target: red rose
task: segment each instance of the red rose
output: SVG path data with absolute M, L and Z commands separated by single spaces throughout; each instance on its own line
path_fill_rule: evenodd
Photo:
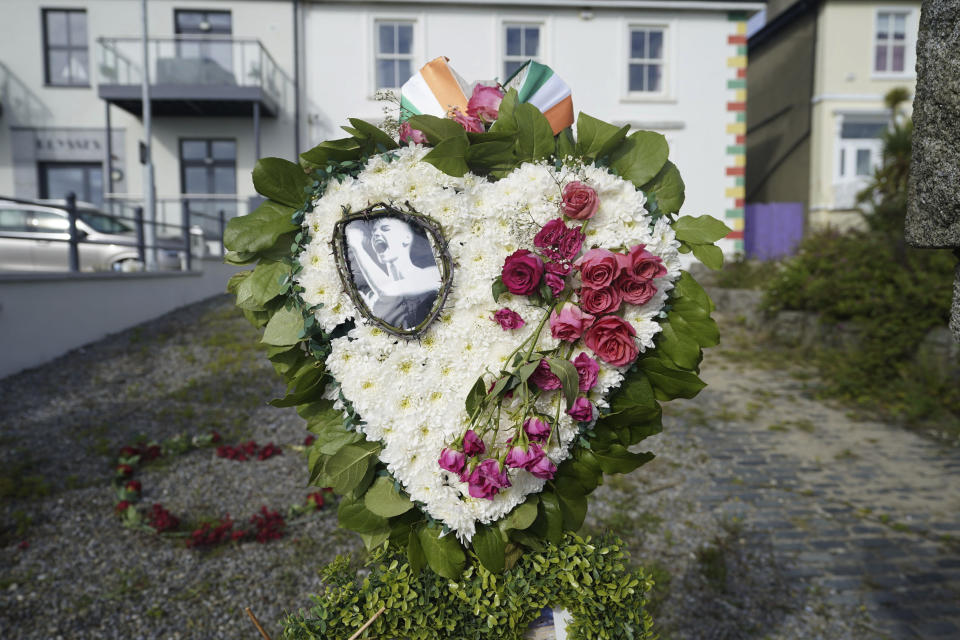
M 579 227 L 574 228 L 569 228 L 559 242 L 558 249 L 561 256 L 568 260 L 573 260 L 581 250 L 585 235 Z
M 121 464 L 116 467 L 116 472 L 117 476 L 122 477 L 126 477 L 132 475 L 133 471 L 133 467 L 129 465 L 125 464 Z
M 633 279 L 624 272 L 614 283 L 615 287 L 619 290 L 622 295 L 624 301 L 636 305 L 642 305 L 646 303 L 656 294 L 657 289 L 651 280 L 644 281 L 640 281 Z
M 497 119 L 500 104 L 504 95 L 503 91 L 497 86 L 490 86 L 477 84 L 474 88 L 467 105 L 467 113 L 471 116 L 478 118 L 483 122 L 491 123 Z
M 554 297 L 558 297 L 565 287 L 565 282 L 562 277 L 551 272 L 546 272 L 544 278 L 546 283 L 549 287 Z
M 534 238 L 534 245 L 539 248 L 557 248 L 567 232 L 568 229 L 561 218 L 557 218 L 547 222 L 536 235 Z
M 508 308 L 501 308 L 494 314 L 493 319 L 495 321 L 500 325 L 503 330 L 511 330 L 520 328 L 524 326 L 525 322 L 519 314 Z
M 409 123 L 405 121 L 400 125 L 399 134 L 400 143 L 407 143 L 412 142 L 416 144 L 427 144 L 428 140 L 426 136 L 421 130 L 413 129 Z
M 138 481 L 135 480 L 128 482 L 125 486 L 126 491 L 138 494 L 142 492 L 142 484 Z
M 613 286 L 609 286 L 596 289 L 584 287 L 579 293 L 581 307 L 587 312 L 598 315 L 608 313 L 612 313 L 618 310 L 621 304 L 622 296 L 621 292 Z
M 539 257 L 527 250 L 521 248 L 506 258 L 501 275 L 504 285 L 510 293 L 521 295 L 529 295 L 537 290 L 544 272 L 544 264 Z
M 636 333 L 631 324 L 619 316 L 607 315 L 596 321 L 587 331 L 584 337 L 585 344 L 601 359 L 613 366 L 624 366 L 634 361 L 639 352 L 634 340 Z
M 562 192 L 562 203 L 561 208 L 564 214 L 571 218 L 581 220 L 591 218 L 596 212 L 598 207 L 599 201 L 596 191 L 590 186 L 578 181 L 567 183 Z
M 648 281 L 667 274 L 667 270 L 660 257 L 653 254 L 645 249 L 645 245 L 639 244 L 631 248 L 627 255 L 617 254 L 618 261 L 624 274 L 633 280 L 642 281 Z
M 608 286 L 616 278 L 620 271 L 620 266 L 616 254 L 608 250 L 600 248 L 596 248 L 588 251 L 575 262 L 574 266 L 580 270 L 582 283 L 586 287 L 597 289 Z
M 123 514 L 131 505 L 130 501 L 124 500 L 120 500 L 115 506 L 115 512 L 119 514 Z
M 585 312 L 575 304 L 565 303 L 559 311 L 555 309 L 550 313 L 549 322 L 552 336 L 556 339 L 569 342 L 578 340 L 594 320 L 594 316 Z M 546 361 L 541 361 L 541 365 Z
M 546 272 L 555 274 L 559 276 L 566 276 L 572 271 L 572 264 L 568 261 L 562 261 L 560 262 L 549 262 L 545 263 L 545 270 Z
M 557 389 L 561 388 L 561 382 L 558 376 L 553 373 L 550 368 L 548 363 L 545 359 L 541 359 L 537 368 L 529 377 L 529 382 L 535 385 L 545 391 Z
M 454 109 L 450 112 L 449 117 L 459 124 L 468 132 L 483 133 L 484 131 L 484 126 L 482 121 L 478 118 L 464 113 L 458 109 Z

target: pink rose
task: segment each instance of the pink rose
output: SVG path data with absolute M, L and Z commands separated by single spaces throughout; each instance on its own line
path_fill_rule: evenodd
M 584 339 L 585 344 L 600 358 L 613 366 L 624 366 L 634 361 L 638 355 L 639 351 L 634 340 L 636 333 L 631 324 L 619 316 L 607 315 L 596 321 L 585 334 Z
M 615 281 L 614 285 L 621 293 L 624 300 L 631 304 L 642 305 L 648 302 L 657 292 L 657 288 L 651 280 L 644 281 L 640 281 L 630 278 L 625 272 Z
M 505 459 L 505 463 L 507 467 L 516 468 L 524 468 L 535 463 L 538 459 L 538 452 L 540 457 L 543 453 L 538 451 L 539 447 L 532 445 L 527 449 L 519 445 L 511 448 Z
M 459 474 L 464 468 L 466 461 L 466 457 L 464 453 L 453 449 L 444 448 L 441 453 L 438 463 L 441 468 L 451 472 Z
M 470 474 L 467 481 L 469 485 L 468 492 L 471 497 L 488 499 L 492 500 L 499 490 L 511 486 L 505 469 L 501 467 L 498 460 L 489 458 L 482 461 Z
M 535 418 L 529 418 L 523 422 L 523 430 L 531 441 L 538 442 L 545 442 L 548 438 L 552 428 L 546 423 L 539 419 Z
M 544 271 L 543 261 L 539 257 L 527 250 L 521 248 L 506 258 L 501 275 L 504 285 L 510 293 L 521 295 L 528 295 L 536 291 L 540 284 Z
M 469 457 L 473 457 L 484 453 L 486 449 L 484 443 L 474 430 L 468 429 L 463 439 L 464 453 Z
M 551 312 L 549 320 L 552 336 L 556 339 L 568 342 L 572 342 L 580 338 L 594 320 L 594 316 L 585 312 L 579 307 L 571 303 L 566 303 L 561 308 L 559 312 L 555 309 Z
M 561 218 L 557 218 L 547 222 L 536 235 L 534 238 L 534 245 L 539 248 L 557 248 L 568 230 L 568 229 Z
M 487 86 L 478 84 L 474 88 L 467 105 L 467 114 L 487 123 L 491 123 L 497 119 L 499 107 L 504 95 L 498 86 Z
M 421 130 L 413 129 L 407 121 L 401 123 L 399 133 L 400 143 L 406 143 L 413 142 L 417 144 L 427 144 L 428 140 L 426 136 Z
M 579 227 L 568 229 L 559 243 L 558 250 L 561 256 L 568 260 L 573 260 L 581 250 L 585 235 Z
M 580 270 L 582 283 L 586 287 L 597 289 L 607 286 L 617 277 L 621 268 L 616 254 L 608 250 L 600 248 L 595 248 L 588 251 L 573 263 Z
M 463 127 L 468 132 L 473 132 L 480 133 L 484 132 L 483 122 L 479 118 L 466 114 L 455 108 L 450 113 L 448 117 L 452 119 Z
M 586 398 L 581 396 L 576 399 L 572 407 L 567 412 L 576 422 L 590 422 L 593 418 L 593 404 Z
M 596 213 L 599 203 L 598 195 L 593 188 L 580 181 L 575 181 L 567 184 L 562 191 L 562 203 L 561 208 L 564 214 L 571 218 L 580 220 L 589 219 Z
M 544 278 L 545 282 L 549 287 L 554 297 L 557 297 L 565 289 L 565 282 L 563 278 L 551 272 L 546 272 Z
M 556 472 L 557 467 L 544 453 L 536 462 L 527 466 L 526 470 L 539 479 L 552 480 Z
M 561 387 L 560 379 L 550 370 L 548 362 L 544 359 L 541 359 L 538 366 L 534 371 L 529 378 L 529 382 L 535 385 L 545 391 L 557 389 Z
M 596 289 L 584 287 L 579 291 L 580 304 L 584 310 L 597 315 L 616 312 L 619 308 L 622 301 L 622 295 L 619 289 L 613 286 L 609 286 Z
M 572 361 L 577 370 L 579 379 L 579 391 L 588 391 L 596 385 L 598 380 L 599 364 L 584 352 L 582 352 Z
M 501 328 L 505 330 L 511 330 L 519 328 L 525 325 L 525 322 L 519 314 L 512 310 L 507 308 L 503 308 L 494 313 L 493 320 L 500 324 Z
M 617 254 L 618 261 L 621 266 L 623 274 L 634 280 L 641 281 L 648 281 L 667 274 L 667 269 L 663 264 L 661 258 L 645 250 L 645 245 L 639 244 L 631 248 L 627 255 Z

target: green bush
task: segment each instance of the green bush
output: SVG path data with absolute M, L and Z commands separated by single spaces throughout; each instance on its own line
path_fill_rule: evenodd
M 474 560 L 457 583 L 428 570 L 412 570 L 403 549 L 394 546 L 377 548 L 366 561 L 370 573 L 361 580 L 346 558 L 340 557 L 320 572 L 327 587 L 310 610 L 291 615 L 284 622 L 284 640 L 314 640 L 349 637 L 382 607 L 387 610 L 368 628 L 367 637 L 397 640 L 478 640 L 483 639 L 520 640 L 545 606 L 564 608 L 573 616 L 567 636 L 574 639 L 615 639 L 653 640 L 652 621 L 646 610 L 646 596 L 654 584 L 641 570 L 627 571 L 621 540 L 584 538 L 568 533 L 559 545 L 549 544 L 543 552 L 529 552 L 522 555 L 513 569 L 494 575 Z
M 737 253 L 733 259 L 725 262 L 721 270 L 713 275 L 714 285 L 722 288 L 745 289 L 762 289 L 772 280 L 776 277 L 780 270 L 779 262 L 772 260 L 765 261 L 746 258 L 745 254 Z
M 764 305 L 768 311 L 800 310 L 820 313 L 823 323 L 851 323 L 861 338 L 857 347 L 823 353 L 820 363 L 832 393 L 865 402 L 875 400 L 908 417 L 920 417 L 936 412 L 935 405 L 960 413 L 960 397 L 948 380 L 925 380 L 922 389 L 916 380 L 918 373 L 913 361 L 918 345 L 932 328 L 947 325 L 951 301 L 954 261 L 949 252 L 911 249 L 890 241 L 889 234 L 874 232 L 841 233 L 825 231 L 808 236 L 800 245 L 797 256 L 787 262 L 766 289 Z M 933 405 L 928 401 L 930 397 L 940 397 Z

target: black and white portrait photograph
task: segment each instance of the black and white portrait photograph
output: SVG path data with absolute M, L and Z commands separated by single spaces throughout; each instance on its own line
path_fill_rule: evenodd
M 380 217 L 370 220 L 356 220 L 346 225 L 345 233 L 349 265 L 354 284 L 371 313 L 389 325 L 406 330 L 414 329 L 428 317 L 441 286 L 441 273 L 426 231 L 415 223 L 398 217 Z

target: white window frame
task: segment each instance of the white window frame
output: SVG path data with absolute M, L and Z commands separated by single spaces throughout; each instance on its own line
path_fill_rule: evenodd
M 373 93 L 380 90 L 393 91 L 399 93 L 401 87 L 380 87 L 378 82 L 377 69 L 377 64 L 380 59 L 409 59 L 411 64 L 411 74 L 416 74 L 421 65 L 417 61 L 421 59 L 419 44 L 421 37 L 418 17 L 409 15 L 402 16 L 394 15 L 375 15 L 370 21 L 370 46 L 368 50 L 371 55 L 371 63 L 369 67 L 371 71 L 370 85 Z M 379 26 L 383 23 L 400 23 L 412 25 L 412 39 L 411 52 L 407 54 L 389 54 L 382 57 L 379 51 Z
M 672 34 L 675 30 L 675 25 L 671 22 L 648 22 L 628 21 L 622 31 L 623 35 L 622 55 L 621 60 L 623 96 L 622 101 L 629 102 L 673 102 L 672 77 L 673 60 L 672 49 Z M 634 30 L 660 30 L 663 35 L 661 66 L 661 90 L 657 92 L 630 90 L 630 65 L 636 61 L 644 63 L 651 59 L 631 59 L 632 34 Z
M 915 51 L 917 19 L 915 8 L 906 6 L 884 6 L 875 9 L 872 24 L 870 60 L 871 77 L 879 79 L 911 78 L 915 77 Z M 885 71 L 877 71 L 876 66 L 876 48 L 881 43 L 877 38 L 879 23 L 880 14 L 905 14 L 904 67 L 903 71 L 893 71 L 889 69 Z M 892 50 L 888 49 L 888 62 L 892 64 Z M 893 41 L 891 36 L 885 43 L 889 46 Z M 892 25 L 891 25 L 890 33 L 892 37 Z
M 832 172 L 833 178 L 833 203 L 843 208 L 851 208 L 855 195 L 865 187 L 873 176 L 873 172 L 882 162 L 882 140 L 878 138 L 856 138 L 846 139 L 842 138 L 843 121 L 851 121 L 885 123 L 889 122 L 889 114 L 877 111 L 845 111 L 834 113 L 835 130 L 833 144 Z M 856 175 L 856 154 L 858 150 L 870 150 L 871 162 L 870 172 L 865 175 Z M 850 170 L 846 172 L 841 163 L 843 160 Z
M 505 82 L 508 76 L 504 75 L 506 63 L 512 61 L 524 62 L 529 59 L 545 64 L 546 57 L 545 53 L 546 45 L 545 40 L 546 26 L 543 20 L 531 19 L 510 18 L 501 20 L 499 32 L 501 43 L 499 48 L 498 67 L 497 75 L 501 82 Z M 539 31 L 539 38 L 538 55 L 531 58 L 523 55 L 519 56 L 509 55 L 507 51 L 508 37 L 507 39 L 507 29 L 511 27 L 536 27 Z

